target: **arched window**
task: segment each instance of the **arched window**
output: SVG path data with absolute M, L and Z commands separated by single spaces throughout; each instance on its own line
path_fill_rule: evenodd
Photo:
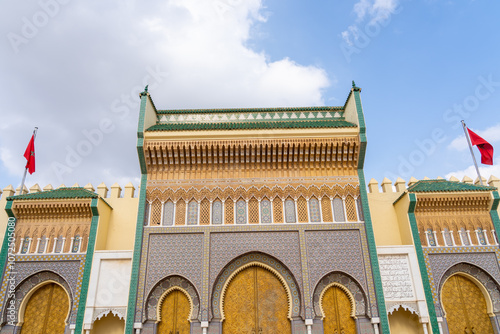
M 174 215 L 174 203 L 170 200 L 164 203 L 163 211 L 162 224 L 164 226 L 171 226 L 173 225 Z
M 477 233 L 476 231 L 477 235 L 478 243 L 481 245 L 487 245 L 487 243 L 484 232 L 486 232 L 480 228 L 478 228 Z
M 334 214 L 335 222 L 345 222 L 345 215 L 344 211 L 343 200 L 339 197 L 337 197 L 333 199 L 333 210 Z
M 73 241 L 72 253 L 77 253 L 79 252 L 80 242 L 81 244 L 81 239 L 80 235 L 76 235 Z
M 271 202 L 267 199 L 262 199 L 260 203 L 260 209 L 261 215 L 260 213 L 261 223 L 264 224 L 268 224 L 272 223 L 271 204 Z
M 310 221 L 313 222 L 321 222 L 320 212 L 319 201 L 315 197 L 311 197 L 308 202 L 309 206 L 309 211 Z
M 21 253 L 23 254 L 27 254 L 29 252 L 30 238 L 27 236 L 23 239 Z
M 236 224 L 246 224 L 247 222 L 247 208 L 246 201 L 242 199 L 241 199 L 237 201 L 236 206 Z
M 432 229 L 427 229 L 426 234 L 427 235 L 428 245 L 431 247 L 435 247 L 436 245 L 436 240 L 433 232 Z
M 462 245 L 466 246 L 469 246 L 470 244 L 469 236 L 465 228 L 461 228 L 459 232 L 462 244 Z
M 54 252 L 56 253 L 60 253 L 64 250 L 62 250 L 63 244 L 63 240 L 64 240 L 62 235 L 61 235 L 57 238 Z
M 448 228 L 445 228 L 443 232 L 443 235 L 446 246 L 453 246 L 453 242 L 452 238 L 451 233 Z
M 223 223 L 222 218 L 222 212 L 223 206 L 222 208 L 222 203 L 220 200 L 216 200 L 212 202 L 212 224 L 215 225 L 219 225 Z
M 288 223 L 296 223 L 296 216 L 295 207 L 295 203 L 293 199 L 287 199 L 285 202 L 285 222 Z
M 43 235 L 40 240 L 38 247 L 37 253 L 45 253 L 45 249 L 47 244 L 47 237 L 44 235 Z
M 189 202 L 188 207 L 187 221 L 187 225 L 197 225 L 198 223 L 198 202 L 194 200 L 193 200 Z

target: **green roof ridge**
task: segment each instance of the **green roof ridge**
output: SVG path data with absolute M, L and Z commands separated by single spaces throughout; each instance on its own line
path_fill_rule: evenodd
M 189 130 L 226 130 L 249 129 L 274 129 L 283 128 L 287 129 L 296 128 L 330 128 L 353 127 L 357 127 L 357 125 L 343 120 L 318 120 L 310 121 L 302 120 L 304 121 L 295 120 L 293 121 L 272 121 L 266 122 L 262 121 L 258 122 L 238 122 L 234 123 L 230 122 L 216 123 L 171 123 L 157 124 L 150 127 L 145 131 L 157 131 L 168 130 L 172 131 Z
M 45 191 L 35 193 L 31 193 L 22 195 L 17 195 L 8 197 L 7 200 L 31 200 L 56 199 L 79 198 L 98 198 L 99 196 L 98 194 L 83 188 L 84 187 L 64 187 L 53 190 Z
M 345 107 L 341 106 L 318 106 L 314 107 L 282 107 L 260 108 L 226 108 L 204 109 L 181 109 L 161 110 L 157 110 L 157 114 L 171 114 L 194 113 L 221 113 L 244 112 L 286 112 L 309 111 L 343 111 Z
M 418 181 L 407 189 L 408 192 L 445 192 L 468 191 L 489 191 L 496 190 L 496 187 L 476 185 L 461 182 L 457 181 L 451 181 L 439 179 L 434 179 L 432 180 L 422 180 Z

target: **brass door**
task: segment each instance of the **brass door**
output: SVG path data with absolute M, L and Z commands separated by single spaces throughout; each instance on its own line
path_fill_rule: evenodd
M 158 334 L 190 334 L 190 324 L 189 320 L 190 306 L 187 296 L 179 290 L 174 290 L 167 295 L 162 304 L 161 309 L 161 320 L 158 326 Z
M 324 293 L 322 301 L 322 306 L 325 318 L 323 320 L 324 333 L 333 334 L 356 334 L 356 327 L 354 319 L 351 316 L 351 305 L 348 296 L 338 287 L 332 286 Z
M 442 290 L 442 299 L 449 331 L 449 333 L 470 333 L 493 334 L 493 329 L 487 312 L 485 299 L 479 287 L 470 280 L 465 277 L 458 275 L 454 275 L 447 280 Z
M 69 309 L 69 299 L 64 289 L 56 283 L 50 283 L 39 288 L 30 298 L 25 309 L 24 319 L 21 334 L 60 334 L 64 333 L 65 327 L 65 322 Z
M 291 324 L 288 318 L 288 298 L 284 287 L 277 277 L 269 271 L 261 267 L 253 266 L 243 270 L 233 278 L 226 291 L 224 299 L 224 309 L 225 319 L 223 325 L 223 334 L 282 334 L 291 333 Z

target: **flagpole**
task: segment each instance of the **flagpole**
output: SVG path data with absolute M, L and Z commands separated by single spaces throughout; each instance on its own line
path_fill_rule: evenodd
M 476 171 L 477 171 L 478 177 L 481 185 L 483 185 L 482 178 L 480 174 L 478 166 L 473 152 L 472 145 L 464 120 L 461 120 L 462 123 L 465 135 L 466 136 L 470 151 L 472 156 Z
M 19 194 L 20 195 L 22 194 L 25 181 L 28 169 L 26 166 L 24 173 L 21 184 Z M 35 127 L 33 133 L 33 141 L 36 138 L 36 134 L 38 129 L 38 127 Z

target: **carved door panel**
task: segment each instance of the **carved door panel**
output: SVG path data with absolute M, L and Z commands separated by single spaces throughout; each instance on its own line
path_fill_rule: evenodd
M 257 304 L 257 316 L 258 326 L 256 326 L 257 332 L 259 334 L 274 334 L 291 333 L 291 323 L 288 317 L 288 300 L 286 292 L 282 284 L 276 276 L 269 271 L 259 267 L 254 267 L 256 270 L 256 282 L 257 292 L 256 296 Z
M 24 334 L 63 334 L 66 327 L 65 321 L 69 310 L 69 300 L 67 294 L 62 287 L 54 283 L 50 283 L 43 286 L 36 291 L 30 298 L 26 307 L 24 317 L 24 322 L 21 333 Z
M 465 277 L 458 275 L 454 275 L 447 280 L 442 290 L 442 299 L 449 331 L 451 333 L 473 333 L 490 334 L 494 333 L 486 308 L 486 302 L 480 288 L 470 280 Z
M 339 334 L 356 334 L 356 327 L 354 319 L 350 316 L 351 312 L 351 305 L 348 297 L 339 287 L 334 286 L 331 287 L 324 293 L 322 301 L 322 306 L 325 317 L 323 320 L 324 333 Z
M 224 309 L 225 319 L 223 325 L 223 334 L 282 334 L 291 333 L 291 324 L 288 318 L 288 301 L 285 289 L 281 283 L 275 275 L 267 270 L 256 266 L 245 269 L 233 278 L 226 291 L 224 301 Z
M 190 324 L 189 320 L 190 306 L 189 301 L 185 294 L 178 290 L 174 290 L 166 296 L 161 307 L 161 320 L 158 326 L 158 334 L 190 334 Z

